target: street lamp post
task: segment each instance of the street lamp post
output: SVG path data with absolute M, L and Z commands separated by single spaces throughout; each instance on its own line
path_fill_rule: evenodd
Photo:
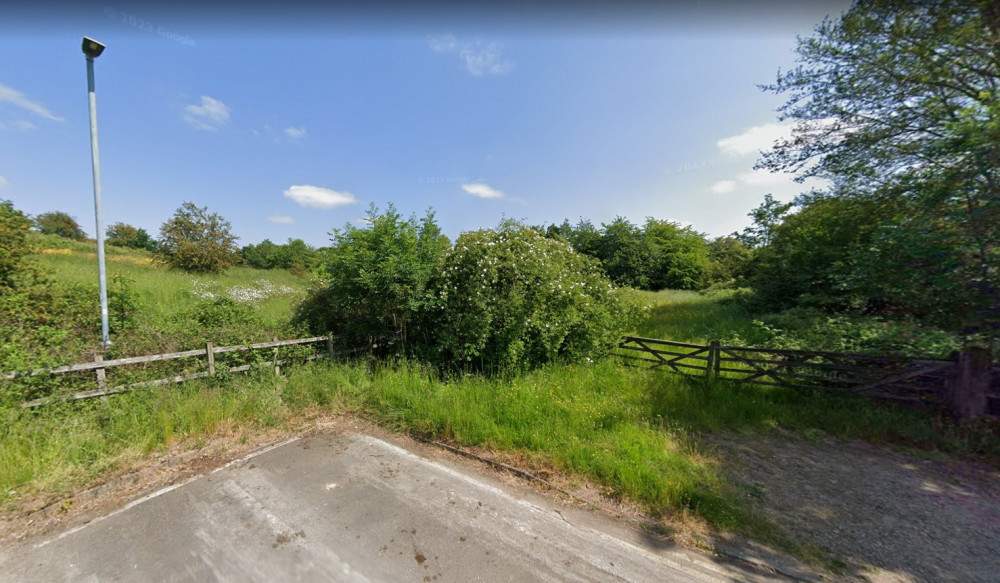
M 96 227 L 97 253 L 99 277 L 100 302 L 102 335 L 102 348 L 107 349 L 111 343 L 109 335 L 107 290 L 104 245 L 104 234 L 101 195 L 97 121 L 96 112 L 96 99 L 94 75 L 94 58 L 100 56 L 105 48 L 104 44 L 84 36 L 82 45 L 82 49 L 86 56 L 88 81 L 88 88 L 93 174 L 93 181 Z

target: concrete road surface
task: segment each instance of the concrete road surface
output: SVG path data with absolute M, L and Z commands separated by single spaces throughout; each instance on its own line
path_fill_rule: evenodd
M 113 513 L 76 528 L 0 549 L 0 579 L 13 582 L 96 581 L 313 581 L 382 582 L 563 581 L 696 582 L 770 580 L 763 575 L 663 543 L 598 512 L 580 509 L 523 487 L 502 484 L 494 474 L 451 459 L 430 459 L 382 439 L 362 434 L 310 436 L 267 449 L 184 484 L 156 492 Z

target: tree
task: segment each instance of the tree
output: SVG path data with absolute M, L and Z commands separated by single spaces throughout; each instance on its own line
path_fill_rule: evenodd
M 734 236 L 750 247 L 762 247 L 768 245 L 771 241 L 775 228 L 780 224 L 782 220 L 794 207 L 794 203 L 781 203 L 774 199 L 772 195 L 769 193 L 765 195 L 764 202 L 747 215 L 752 219 L 753 224 Z
M 327 283 L 313 290 L 298 309 L 296 319 L 318 333 L 331 331 L 353 337 L 394 338 L 405 340 L 424 301 L 427 283 L 450 244 L 437 226 L 432 209 L 419 222 L 415 215 L 404 220 L 391 203 L 383 214 L 373 203 L 367 211 L 367 223 L 363 228 L 348 223 L 342 228 L 331 231 L 332 246 L 325 254 L 325 275 Z
M 715 238 L 708 243 L 710 263 L 708 277 L 713 284 L 740 285 L 749 276 L 754 254 L 754 249 L 735 236 Z
M 172 218 L 161 226 L 159 239 L 157 243 L 157 252 L 169 266 L 189 272 L 218 273 L 237 263 L 239 249 L 235 245 L 237 237 L 232 234 L 230 223 L 217 213 L 209 213 L 207 207 L 198 207 L 190 202 L 184 202 L 175 212 Z
M 106 241 L 109 245 L 154 251 L 156 247 L 156 242 L 144 229 L 135 227 L 121 222 L 116 222 L 108 227 L 106 231 Z
M 598 255 L 608 275 L 615 284 L 640 289 L 651 289 L 654 267 L 653 250 L 644 239 L 642 230 L 623 217 L 617 216 L 610 224 L 602 224 L 601 235 L 598 245 Z
M 268 239 L 266 239 L 255 245 L 251 244 L 243 247 L 241 250 L 241 254 L 245 263 L 251 267 L 258 269 L 273 269 L 278 267 L 282 262 L 282 260 L 279 246 L 275 244 Z
M 814 176 L 832 179 L 836 186 L 830 196 L 873 200 L 878 206 L 892 204 L 906 213 L 889 216 L 881 233 L 907 238 L 907 254 L 901 258 L 883 251 L 899 245 L 878 246 L 863 251 L 878 260 L 868 262 L 872 277 L 901 282 L 910 288 L 897 294 L 899 300 L 934 307 L 930 318 L 954 331 L 995 334 L 1000 322 L 1000 36 L 1000 6 L 993 0 L 967 2 L 883 0 L 859 0 L 838 20 L 827 19 L 816 28 L 815 35 L 798 41 L 799 66 L 778 76 L 765 90 L 789 95 L 780 118 L 799 122 L 791 138 L 780 142 L 760 160 L 757 167 L 798 173 L 798 179 Z M 917 282 L 933 282 L 933 286 L 921 288 Z M 944 265 L 933 258 L 948 257 Z
M 0 200 L 0 291 L 9 291 L 16 287 L 18 277 L 26 265 L 26 256 L 32 251 L 28 238 L 28 233 L 33 222 L 22 212 L 15 208 L 11 202 L 6 200 Z
M 86 234 L 73 217 L 66 213 L 61 211 L 53 211 L 36 216 L 34 221 L 36 229 L 43 234 L 59 236 L 75 240 L 86 240 Z
M 642 238 L 645 246 L 650 249 L 652 257 L 647 289 L 701 289 L 707 285 L 710 271 L 709 246 L 703 235 L 689 226 L 682 226 L 676 222 L 648 217 L 642 231 Z

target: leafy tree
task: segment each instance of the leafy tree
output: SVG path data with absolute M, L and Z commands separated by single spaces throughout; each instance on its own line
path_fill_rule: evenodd
M 272 269 L 276 268 L 283 263 L 279 246 L 275 244 L 268 239 L 265 239 L 258 244 L 254 245 L 252 244 L 244 246 L 241 250 L 241 254 L 245 263 L 251 267 L 258 269 Z
M 242 248 L 241 254 L 247 265 L 259 269 L 299 269 L 303 270 L 312 268 L 318 260 L 317 251 L 300 239 L 290 239 L 285 244 L 277 245 L 267 239 L 256 245 L 247 245 Z
M 798 306 L 825 308 L 833 310 L 860 309 L 884 302 L 882 283 L 868 277 L 862 265 L 869 263 L 867 257 L 873 251 L 874 233 L 883 225 L 886 208 L 875 201 L 845 197 L 801 199 L 801 211 L 786 216 L 782 223 L 774 228 L 770 244 L 757 250 L 750 282 L 759 295 L 762 305 L 770 309 L 781 309 Z
M 106 241 L 109 245 L 154 251 L 156 247 L 156 242 L 144 229 L 135 227 L 121 222 L 116 222 L 108 227 L 106 231 Z
M 0 199 L 0 290 L 10 290 L 16 287 L 17 278 L 26 266 L 26 256 L 32 252 L 28 234 L 33 222 L 21 211 L 16 209 L 10 201 Z
M 768 245 L 771 241 L 775 228 L 780 224 L 782 220 L 794 207 L 794 203 L 781 203 L 774 199 L 772 195 L 769 193 L 765 195 L 764 202 L 747 215 L 752 219 L 753 224 L 745 229 L 739 234 L 733 234 L 743 243 L 751 247 L 762 247 Z
M 869 262 L 870 276 L 908 286 L 895 294 L 899 301 L 936 308 L 931 316 L 952 330 L 970 333 L 995 331 L 1000 322 L 1000 90 L 1000 6 L 993 0 L 964 2 L 883 0 L 858 0 L 840 19 L 823 21 L 812 37 L 798 41 L 799 65 L 763 89 L 789 95 L 780 117 L 800 122 L 793 136 L 762 156 L 759 167 L 797 172 L 799 180 L 813 175 L 836 181 L 835 197 L 872 200 L 877 206 L 894 204 L 906 214 L 890 214 L 877 239 L 882 242 L 906 239 L 906 244 L 871 249 L 879 261 Z M 897 256 L 881 252 L 886 247 L 908 252 Z M 946 256 L 944 264 L 934 259 Z
M 355 337 L 398 338 L 405 340 L 425 299 L 426 284 L 449 246 L 449 241 L 441 232 L 430 209 L 419 222 L 415 215 L 404 220 L 392 204 L 382 214 L 374 204 L 367 211 L 368 222 L 363 228 L 348 223 L 342 228 L 331 231 L 332 246 L 325 253 L 325 284 L 311 291 L 298 310 L 296 319 L 318 333 L 330 331 Z
M 709 267 L 708 278 L 713 284 L 732 285 L 737 285 L 744 281 L 749 275 L 754 255 L 754 249 L 735 236 L 715 238 L 708 243 L 709 251 Z
M 611 223 L 603 224 L 598 245 L 598 255 L 608 275 L 615 284 L 642 289 L 652 289 L 655 263 L 653 250 L 646 241 L 642 230 L 623 217 L 618 216 Z
M 557 360 L 578 361 L 603 355 L 636 323 L 637 310 L 623 298 L 602 272 L 597 261 L 573 250 L 564 240 L 544 237 L 538 230 L 507 219 L 498 228 L 463 233 L 448 253 L 429 284 L 429 298 L 424 305 L 424 324 L 432 341 L 428 352 L 442 364 L 494 372 L 506 369 L 527 369 Z
M 648 217 L 642 231 L 643 244 L 650 250 L 652 256 L 647 289 L 701 289 L 708 284 L 710 268 L 709 246 L 703 234 L 699 233 L 689 226 L 682 227 L 679 223 Z
M 86 234 L 73 217 L 66 213 L 61 211 L 55 211 L 41 214 L 35 217 L 35 226 L 37 230 L 43 234 L 59 236 L 75 240 L 86 240 Z
M 198 207 L 190 202 L 184 202 L 175 212 L 174 216 L 161 226 L 159 239 L 157 243 L 157 252 L 169 266 L 190 272 L 219 273 L 237 262 L 239 249 L 235 245 L 237 237 L 231 234 L 231 224 L 217 213 L 209 213 L 207 207 Z

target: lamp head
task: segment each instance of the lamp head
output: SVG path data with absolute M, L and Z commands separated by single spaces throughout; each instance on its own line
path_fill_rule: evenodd
M 99 57 L 105 49 L 105 45 L 95 40 L 84 36 L 82 44 L 82 51 L 90 58 Z

